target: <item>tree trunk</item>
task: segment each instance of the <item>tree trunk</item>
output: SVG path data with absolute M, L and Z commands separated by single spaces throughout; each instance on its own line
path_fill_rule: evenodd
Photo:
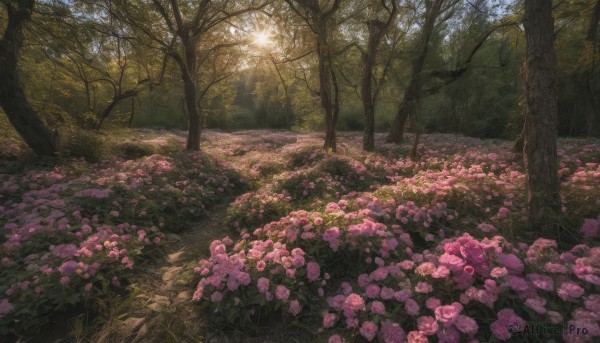
M 592 50 L 593 58 L 592 65 L 590 69 L 585 68 L 582 72 L 582 81 L 584 101 L 587 105 L 585 109 L 584 108 L 587 126 L 586 129 L 586 135 L 589 137 L 594 135 L 597 122 L 600 118 L 598 106 L 595 97 L 595 91 L 593 85 L 594 74 L 595 58 L 597 50 L 596 43 L 598 26 L 600 19 L 600 0 L 598 0 L 595 5 L 591 16 L 586 35 L 586 42 L 584 49 L 588 48 Z
M 200 151 L 201 121 L 200 112 L 197 103 L 197 89 L 195 77 L 196 73 L 196 48 L 193 40 L 187 39 L 183 42 L 185 53 L 185 61 L 180 60 L 179 64 L 183 77 L 185 101 L 188 118 L 188 134 L 186 146 L 186 149 L 192 151 Z
M 418 147 L 420 139 L 421 134 L 421 130 L 418 130 L 415 135 L 415 137 L 413 143 L 413 144 L 409 153 L 409 157 L 412 161 L 416 161 L 418 158 Z
M 18 60 L 22 43 L 22 29 L 24 22 L 30 19 L 35 0 L 19 0 L 5 3 L 8 17 L 8 22 L 0 43 L 0 105 L 6 114 L 10 122 L 29 147 L 38 155 L 55 156 L 59 151 L 59 142 L 57 130 L 53 132 L 45 126 L 26 98 L 20 79 L 18 68 Z
M 426 9 L 425 20 L 421 33 L 418 55 L 414 58 L 411 69 L 409 84 L 404 94 L 403 99 L 399 106 L 399 109 L 392 125 L 390 132 L 386 138 L 386 142 L 398 144 L 404 141 L 403 133 L 406 122 L 409 117 L 414 116 L 418 110 L 421 93 L 421 73 L 423 69 L 428 52 L 431 39 L 434 29 L 436 20 L 440 13 L 441 7 L 445 0 L 436 0 Z
M 128 128 L 132 128 L 134 118 L 135 114 L 135 98 L 131 98 L 131 114 L 129 118 L 128 124 Z
M 371 20 L 367 23 L 369 31 L 368 43 L 366 52 L 362 54 L 362 67 L 361 90 L 361 95 L 364 113 L 364 123 L 363 150 L 368 151 L 373 151 L 375 147 L 374 141 L 375 123 L 375 107 L 372 90 L 373 67 L 375 63 L 379 44 L 385 32 L 385 24 L 377 20 Z
M 524 137 L 525 131 L 524 126 L 523 128 L 519 135 L 515 140 L 513 144 L 512 151 L 514 153 L 519 154 L 523 154 L 524 144 Z
M 114 109 L 121 101 L 137 96 L 137 90 L 129 90 L 125 92 L 114 96 L 111 102 L 102 112 L 99 116 L 98 123 L 95 130 L 99 131 L 103 123 Z
M 339 108 L 339 101 L 337 87 L 333 81 L 334 76 L 331 63 L 332 62 L 330 49 L 328 43 L 327 22 L 321 18 L 318 23 L 319 26 L 317 50 L 318 54 L 319 76 L 320 88 L 319 92 L 321 103 L 325 113 L 326 135 L 323 149 L 327 151 L 331 151 L 335 152 L 337 148 L 336 141 L 336 126 Z
M 559 187 L 557 155 L 557 105 L 555 85 L 555 71 L 556 57 L 554 45 L 554 29 L 551 2 L 546 0 L 525 0 L 524 26 L 527 44 L 524 90 L 526 99 L 524 141 L 524 157 L 527 175 L 529 217 L 532 228 L 550 230 L 554 216 L 560 212 L 561 205 L 559 193 Z

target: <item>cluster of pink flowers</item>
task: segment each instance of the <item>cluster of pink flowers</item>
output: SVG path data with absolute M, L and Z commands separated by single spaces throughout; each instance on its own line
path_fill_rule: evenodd
M 420 162 L 375 154 L 359 157 L 350 144 L 342 146 L 350 152 L 337 172 L 329 168 L 333 160 L 307 150 L 298 154 L 298 142 L 285 142 L 279 158 L 308 168 L 297 172 L 282 172 L 255 194 L 289 194 L 292 206 L 304 206 L 270 222 L 265 220 L 241 234 L 241 238 L 226 255 L 229 263 L 212 258 L 200 261 L 196 270 L 201 276 L 194 300 L 210 300 L 213 292 L 222 292 L 224 302 L 237 300 L 247 304 L 256 304 L 256 296 L 267 309 L 285 308 L 293 316 L 313 315 L 304 313 L 308 309 L 322 309 L 321 331 L 331 332 L 329 342 L 343 342 L 354 333 L 367 341 L 394 342 L 426 342 L 434 338 L 441 342 L 476 341 L 494 335 L 499 341 L 512 337 L 511 325 L 544 321 L 565 323 L 569 321 L 594 329 L 598 323 L 583 302 L 598 297 L 599 269 L 594 261 L 600 252 L 590 244 L 559 252 L 556 242 L 540 238 L 532 244 L 512 243 L 500 235 L 517 221 L 526 220 L 523 167 L 507 147 L 499 153 L 497 144 L 450 136 L 426 136 L 420 149 Z M 562 162 L 576 181 L 568 180 L 564 204 L 568 207 L 575 193 L 568 193 L 580 182 L 594 190 L 597 164 Z M 246 286 L 231 290 L 227 287 L 230 277 L 219 274 L 232 261 L 243 263 L 241 270 L 250 274 L 252 281 Z M 582 235 L 597 239 L 597 220 L 578 217 L 582 224 Z M 220 283 L 208 284 L 214 275 L 221 275 Z M 522 304 L 513 310 L 504 309 L 507 303 Z M 393 157 L 398 148 L 383 145 Z M 593 158 L 595 150 L 580 154 L 587 159 Z M 590 329 L 591 335 L 579 339 L 590 340 L 597 334 Z M 592 206 L 580 210 L 590 213 Z M 480 310 L 490 314 L 482 317 Z M 597 303 L 588 301 L 590 308 Z
M 188 211 L 201 215 L 204 203 L 235 186 L 224 170 L 204 168 L 208 161 L 199 154 L 187 153 L 170 158 L 155 155 L 134 161 L 115 159 L 88 166 L 90 171 L 83 174 L 66 166 L 49 170 L 30 170 L 21 174 L 0 174 L 0 228 L 4 232 L 0 242 L 0 331 L 20 329 L 14 324 L 23 321 L 22 314 L 39 312 L 38 316 L 47 316 L 54 307 L 59 308 L 67 301 L 81 301 L 92 298 L 101 288 L 103 280 L 108 280 L 113 287 L 119 287 L 142 254 L 156 253 L 155 245 L 161 242 L 164 229 L 178 229 L 174 224 L 182 220 L 178 214 L 159 213 L 149 209 L 176 206 L 181 213 Z M 250 282 L 250 276 L 239 282 Z M 66 294 L 59 298 L 55 294 Z

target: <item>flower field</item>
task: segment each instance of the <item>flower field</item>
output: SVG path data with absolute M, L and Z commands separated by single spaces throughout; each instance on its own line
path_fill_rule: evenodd
M 407 159 L 409 142 L 399 146 L 383 144 L 383 136 L 377 136 L 378 152 L 367 153 L 360 151 L 360 134 L 340 133 L 338 154 L 323 153 L 321 135 L 251 130 L 234 134 L 205 131 L 202 153 L 174 153 L 168 156 L 154 155 L 131 161 L 116 158 L 95 164 L 80 162 L 49 168 L 29 168 L 21 172 L 0 173 L 0 265 L 0 335 L 41 325 L 52 312 L 112 292 L 126 292 L 128 279 L 139 263 L 149 263 L 160 254 L 165 233 L 198 230 L 193 224 L 218 200 L 237 191 L 239 195 L 222 214 L 228 223 L 196 265 L 192 300 L 188 303 L 210 319 L 212 329 L 234 328 L 246 332 L 282 321 L 301 328 L 310 342 L 458 342 L 541 341 L 593 342 L 600 339 L 600 141 L 565 139 L 559 141 L 562 212 L 554 235 L 544 238 L 527 228 L 525 181 L 522 158 L 510 152 L 511 143 L 437 134 L 421 136 L 418 161 Z M 563 331 L 539 337 L 527 331 L 529 325 L 561 326 Z

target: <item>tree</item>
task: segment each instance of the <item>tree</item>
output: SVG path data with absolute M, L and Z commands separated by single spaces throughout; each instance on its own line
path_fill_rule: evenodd
M 365 125 L 363 140 L 363 149 L 371 152 L 374 148 L 375 116 L 375 98 L 372 87 L 373 71 L 377 58 L 378 50 L 381 41 L 395 21 L 398 10 L 396 0 L 392 0 L 390 6 L 387 5 L 385 0 L 381 0 L 382 6 L 389 12 L 387 20 L 385 23 L 377 19 L 371 19 L 367 21 L 368 33 L 367 50 L 361 49 L 362 72 L 361 83 L 361 98 L 363 105 Z
M 317 0 L 285 0 L 294 12 L 305 22 L 316 37 L 316 47 L 318 64 L 319 86 L 318 92 L 325 115 L 326 131 L 326 135 L 323 149 L 329 151 L 336 151 L 336 126 L 338 118 L 340 105 L 339 92 L 337 78 L 333 69 L 333 54 L 331 34 L 331 28 L 334 14 L 339 10 L 340 6 L 341 0 L 334 0 L 330 6 L 324 6 Z
M 551 2 L 546 0 L 524 0 L 525 11 L 523 20 L 527 44 L 526 53 L 524 91 L 525 97 L 524 159 L 527 172 L 528 204 L 530 222 L 534 228 L 549 228 L 552 215 L 560 212 L 561 205 L 559 191 L 557 148 L 557 110 L 555 70 L 556 56 L 554 45 L 554 25 Z
M 597 37 L 598 26 L 600 19 L 600 0 L 597 0 L 590 15 L 589 23 L 587 29 L 584 48 L 581 54 L 583 62 L 585 66 L 582 71 L 581 80 L 580 84 L 583 89 L 584 102 L 586 103 L 585 115 L 587 127 L 586 136 L 592 136 L 595 131 L 595 126 L 600 118 L 600 105 L 595 97 L 596 91 L 594 88 L 594 78 L 597 54 L 598 54 Z M 585 63 L 586 60 L 592 60 L 588 63 Z
M 8 19 L 5 30 L 0 41 L 0 105 L 5 112 L 9 120 L 26 143 L 38 155 L 54 156 L 59 151 L 60 147 L 57 131 L 52 132 L 41 120 L 28 101 L 21 83 L 18 67 L 18 62 L 21 48 L 23 44 L 23 26 L 31 17 L 35 0 L 2 0 Z
M 422 26 L 420 31 L 417 45 L 416 54 L 412 61 L 410 72 L 409 82 L 399 106 L 390 131 L 386 139 L 387 143 L 401 143 L 403 140 L 403 133 L 406 122 L 410 114 L 414 114 L 417 110 L 421 95 L 421 86 L 422 88 L 421 75 L 429 49 L 430 42 L 433 34 L 437 19 L 443 11 L 442 7 L 446 2 L 446 0 L 424 0 L 425 9 Z
M 82 0 L 74 3 L 67 3 L 60 1 L 43 1 L 36 6 L 29 32 L 28 43 L 23 52 L 22 64 L 24 77 L 34 77 L 36 81 L 29 83 L 26 89 L 34 107 L 39 108 L 42 114 L 49 118 L 45 107 L 55 105 L 63 98 L 68 98 L 69 105 L 56 106 L 56 110 L 62 114 L 70 113 L 80 127 L 99 130 L 102 124 L 119 105 L 124 100 L 137 96 L 144 86 L 152 87 L 158 85 L 165 71 L 164 54 L 158 54 L 146 47 L 143 37 L 135 36 L 130 27 L 110 16 L 111 0 Z M 36 66 L 31 65 L 31 56 L 43 65 L 43 69 L 54 69 L 53 74 L 71 82 L 56 82 L 54 77 L 42 80 L 43 76 Z M 41 93 L 38 85 L 44 83 L 48 81 L 50 90 Z M 160 73 L 158 80 L 154 77 L 154 73 Z M 162 72 L 156 71 L 162 67 Z
M 200 147 L 200 140 L 202 121 L 201 110 L 200 106 L 202 98 L 212 86 L 225 79 L 225 75 L 212 78 L 204 87 L 199 87 L 198 74 L 203 61 L 218 61 L 207 56 L 215 56 L 221 49 L 234 46 L 241 42 L 217 42 L 224 37 L 216 33 L 226 31 L 229 20 L 246 13 L 263 9 L 269 2 L 248 1 L 244 2 L 234 2 L 227 0 L 214 1 L 204 0 L 193 3 L 180 0 L 153 0 L 149 3 L 141 2 L 115 1 L 116 7 L 111 13 L 122 21 L 127 22 L 141 34 L 146 35 L 157 45 L 157 49 L 165 52 L 175 61 L 180 70 L 183 84 L 188 122 L 188 133 L 186 149 L 198 151 Z M 214 72 L 220 72 L 218 65 L 212 64 Z

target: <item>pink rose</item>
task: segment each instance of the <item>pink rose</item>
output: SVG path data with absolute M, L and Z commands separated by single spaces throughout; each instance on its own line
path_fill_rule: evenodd
M 430 335 L 434 335 L 438 330 L 439 326 L 437 322 L 434 317 L 428 316 L 422 316 L 417 319 L 417 327 L 420 333 L 430 336 Z
M 437 320 L 442 323 L 447 327 L 453 324 L 456 319 L 464 307 L 458 302 L 454 302 L 452 305 L 440 306 L 435 309 L 435 315 Z

